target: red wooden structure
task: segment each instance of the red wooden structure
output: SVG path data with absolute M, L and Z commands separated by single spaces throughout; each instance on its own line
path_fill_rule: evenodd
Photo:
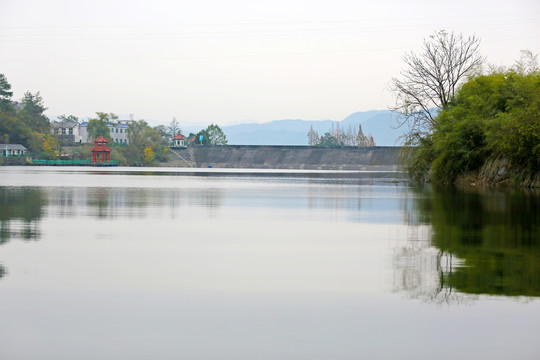
M 93 140 L 95 144 L 91 151 L 93 156 L 91 161 L 95 164 L 110 162 L 110 154 L 112 150 L 111 148 L 108 148 L 107 143 L 110 141 L 101 136 Z

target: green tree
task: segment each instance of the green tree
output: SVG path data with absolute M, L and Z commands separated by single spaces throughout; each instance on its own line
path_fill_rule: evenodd
M 46 115 L 44 113 L 47 109 L 44 105 L 43 100 L 39 92 L 33 94 L 30 92 L 26 92 L 22 100 L 21 101 L 22 105 L 22 109 L 17 112 L 17 117 L 26 124 L 33 130 L 44 134 L 49 132 L 50 122 Z
M 139 121 L 132 123 L 128 129 L 128 135 L 129 145 L 120 149 L 128 164 L 137 166 L 142 165 L 149 165 L 148 158 L 145 153 L 145 149 L 149 148 L 152 150 L 153 158 L 159 161 L 163 161 L 166 160 L 167 154 L 167 144 L 164 143 L 160 134 L 156 130 L 149 126 L 147 122 L 143 120 L 139 120 Z
M 409 171 L 412 177 L 418 179 L 426 178 L 438 182 L 454 182 L 458 177 L 471 173 L 477 173 L 489 160 L 508 159 L 510 168 L 514 171 L 523 171 L 534 176 L 540 169 L 540 90 L 540 73 L 520 74 L 513 69 L 504 72 L 497 71 L 490 74 L 474 77 L 462 86 L 452 101 L 438 115 L 436 125 L 432 133 L 424 137 L 410 158 Z
M 206 128 L 206 133 L 208 134 L 209 142 L 212 145 L 226 145 L 228 142 L 225 134 L 221 128 L 218 125 L 212 124 Z
M 210 141 L 210 137 L 206 129 L 203 129 L 196 134 L 190 133 L 189 138 L 193 138 L 191 137 L 195 136 L 195 144 L 198 145 L 207 145 L 211 144 Z
M 344 142 L 339 139 L 336 135 L 331 133 L 332 132 L 326 132 L 320 139 L 317 145 L 318 146 L 327 146 L 329 147 L 344 146 Z
M 101 136 L 109 140 L 112 140 L 112 137 L 110 133 L 110 129 L 108 125 L 115 122 L 118 118 L 118 116 L 112 113 L 96 112 L 97 117 L 92 119 L 88 121 L 87 130 L 89 139 L 95 139 Z
M 26 93 L 23 99 L 23 108 L 17 112 L 11 101 L 12 94 L 11 90 L 11 86 L 4 75 L 0 73 L 0 141 L 8 143 L 19 143 L 27 147 L 29 151 L 35 154 L 39 154 L 43 151 L 44 135 L 48 134 L 49 122 L 43 113 L 46 109 L 43 105 L 43 101 L 39 93 L 36 94 Z
M 79 118 L 73 115 L 59 115 L 58 118 L 59 121 L 62 122 L 74 124 L 78 124 L 79 122 Z
M 153 127 L 154 131 L 160 135 L 161 139 L 162 142 L 167 145 L 171 143 L 171 137 L 168 130 L 167 129 L 164 125 L 160 125 Z
M 0 113 L 4 112 L 8 112 L 12 113 L 14 110 L 12 105 L 11 100 L 13 93 L 11 90 L 11 85 L 8 81 L 4 74 L 0 74 Z

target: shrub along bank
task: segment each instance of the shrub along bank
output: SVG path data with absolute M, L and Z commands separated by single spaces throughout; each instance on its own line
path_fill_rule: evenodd
M 540 168 L 540 73 L 536 71 L 525 74 L 509 69 L 475 77 L 464 84 L 449 105 L 442 109 L 437 118 L 437 124 L 431 133 L 418 140 L 419 147 L 410 148 L 407 154 L 407 169 L 412 179 L 439 183 L 480 182 L 495 184 L 519 184 L 532 187 L 540 186 L 539 172 Z

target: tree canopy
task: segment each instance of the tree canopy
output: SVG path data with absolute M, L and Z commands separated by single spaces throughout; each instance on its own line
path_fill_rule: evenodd
M 3 112 L 10 110 L 13 110 L 11 103 L 11 100 L 13 93 L 11 90 L 11 85 L 8 81 L 4 74 L 0 74 L 0 111 Z
M 525 74 L 512 69 L 505 71 L 496 71 L 486 75 L 476 76 L 463 85 L 454 98 L 437 116 L 437 122 L 432 133 L 422 139 L 410 159 L 409 170 L 414 179 L 427 179 L 439 182 L 452 182 L 461 175 L 477 171 L 490 159 L 506 159 L 510 168 L 536 175 L 540 169 L 540 72 L 534 72 Z
M 205 129 L 201 130 L 196 134 L 190 133 L 189 136 L 190 138 L 195 136 L 195 143 L 199 145 L 227 145 L 228 141 L 225 134 L 221 128 L 218 125 L 212 124 Z
M 225 145 L 228 143 L 227 138 L 225 134 L 221 128 L 218 125 L 212 124 L 206 128 L 206 132 L 208 135 L 209 139 L 209 143 L 212 145 Z
M 43 152 L 44 138 L 48 131 L 49 121 L 43 113 L 46 109 L 43 104 L 43 100 L 39 93 L 33 94 L 27 92 L 21 101 L 23 107 L 16 109 L 12 102 L 12 95 L 11 86 L 4 74 L 0 74 L 0 142 L 7 143 L 19 143 L 25 146 L 33 153 L 39 153 Z
M 18 118 L 28 125 L 32 130 L 37 131 L 43 133 L 48 133 L 50 125 L 50 121 L 44 113 L 48 109 L 44 106 L 44 102 L 39 92 L 33 94 L 30 92 L 26 92 L 21 102 L 22 104 L 22 108 L 17 114 Z
M 87 125 L 88 139 L 95 139 L 101 136 L 109 140 L 112 140 L 112 137 L 110 133 L 109 124 L 115 122 L 118 118 L 118 116 L 112 113 L 96 112 L 97 117 L 89 120 Z

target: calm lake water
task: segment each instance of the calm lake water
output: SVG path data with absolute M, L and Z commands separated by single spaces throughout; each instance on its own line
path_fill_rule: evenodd
M 202 169 L 197 172 L 174 169 L 0 167 L 0 360 L 45 359 L 428 359 L 539 359 L 540 348 L 540 197 L 533 193 L 414 188 L 389 173 L 308 172 Z

